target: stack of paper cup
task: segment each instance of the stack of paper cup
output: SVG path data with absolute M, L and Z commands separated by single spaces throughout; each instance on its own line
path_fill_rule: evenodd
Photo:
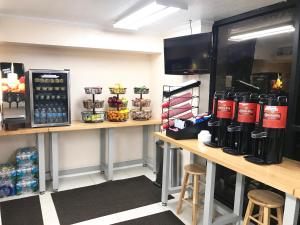
M 198 142 L 202 142 L 202 143 L 206 142 L 210 142 L 211 140 L 211 135 L 209 131 L 207 130 L 202 130 L 198 135 Z

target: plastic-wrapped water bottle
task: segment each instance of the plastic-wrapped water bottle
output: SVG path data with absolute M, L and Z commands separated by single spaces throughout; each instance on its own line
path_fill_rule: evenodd
M 16 178 L 16 170 L 14 165 L 10 163 L 6 163 L 4 164 L 0 164 L 0 182 L 2 181 L 6 181 L 8 180 L 14 182 Z
M 16 171 L 17 176 L 17 180 L 21 180 L 27 178 L 38 178 L 38 175 L 39 169 L 37 165 L 27 164 L 23 164 L 19 166 Z
M 22 180 L 17 182 L 16 185 L 16 194 L 18 195 L 26 193 L 32 193 L 38 191 L 39 187 L 38 182 L 38 180 L 34 178 L 25 178 L 27 179 L 22 179 Z
M 5 180 L 0 182 L 0 198 L 8 196 L 12 196 L 15 195 L 15 182 L 9 181 L 10 180 Z
M 37 163 L 38 161 L 38 153 L 37 149 L 33 147 L 28 147 L 30 148 L 21 148 L 17 150 L 16 158 L 17 166 L 20 167 L 20 165 L 29 164 L 31 164 L 32 165 Z

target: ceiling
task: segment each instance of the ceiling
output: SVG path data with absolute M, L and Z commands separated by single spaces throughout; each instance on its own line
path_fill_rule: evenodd
M 95 25 L 98 27 L 105 29 L 112 29 L 112 24 L 118 19 L 142 5 L 154 0 L 25 0 L 0 0 L 0 13 L 19 16 L 33 17 L 79 23 Z M 228 17 L 269 5 L 283 1 L 281 0 L 188 0 L 189 10 L 182 10 L 164 19 L 146 27 L 142 28 L 139 32 L 143 32 L 162 33 L 182 25 L 187 24 L 189 20 L 198 20 L 213 21 Z

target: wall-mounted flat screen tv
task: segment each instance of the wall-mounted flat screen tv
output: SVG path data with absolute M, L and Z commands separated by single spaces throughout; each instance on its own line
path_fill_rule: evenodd
M 212 42 L 212 33 L 203 33 L 199 34 L 191 35 L 179 37 L 174 38 L 164 39 L 164 48 L 165 70 L 165 74 L 178 75 L 186 75 L 205 74 L 209 73 L 210 67 L 210 57 Z

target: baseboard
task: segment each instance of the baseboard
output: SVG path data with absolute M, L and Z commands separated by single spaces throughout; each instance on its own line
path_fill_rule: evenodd
M 101 165 L 96 165 L 98 166 L 93 166 L 77 168 L 72 169 L 64 170 L 59 171 L 59 176 L 67 176 L 74 175 L 95 173 L 100 172 L 101 167 L 99 166 Z M 114 170 L 118 170 L 128 168 L 130 167 L 141 166 L 143 165 L 143 159 L 139 159 L 135 160 L 132 160 L 114 163 Z M 51 175 L 50 171 L 47 171 L 46 174 L 46 180 L 51 180 Z M 148 163 L 148 160 L 147 162 L 147 166 L 152 170 L 153 170 L 153 165 Z

